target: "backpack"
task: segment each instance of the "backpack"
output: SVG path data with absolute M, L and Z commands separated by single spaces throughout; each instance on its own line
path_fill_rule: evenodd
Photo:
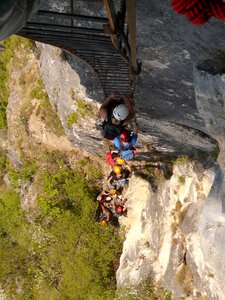
M 127 161 L 130 160 L 132 160 L 133 159 L 135 154 L 134 155 L 134 150 L 123 150 L 125 151 L 120 151 L 120 157 Z
M 115 160 L 113 159 L 111 151 L 108 151 L 106 154 L 106 160 L 110 166 L 114 166 L 115 164 Z
M 123 126 L 119 125 L 120 126 L 116 125 L 115 125 L 110 122 L 104 121 L 102 125 L 102 133 L 103 137 L 109 140 L 113 140 L 113 139 L 121 134 L 123 130 Z

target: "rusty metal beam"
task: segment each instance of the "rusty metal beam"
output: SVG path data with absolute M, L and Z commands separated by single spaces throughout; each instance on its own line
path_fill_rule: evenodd
M 75 19 L 85 21 L 97 22 L 102 23 L 106 23 L 108 22 L 108 18 L 92 16 L 82 15 L 70 14 L 58 12 L 49 11 L 39 10 L 37 14 L 37 15 L 41 16 L 52 17 L 60 19 L 66 19 L 73 20 Z M 72 5 L 71 8 L 72 10 Z
M 110 27 L 113 34 L 116 30 L 116 13 L 113 0 L 104 0 L 104 3 L 106 10 L 109 21 Z
M 66 30 L 67 32 L 84 33 L 93 34 L 97 34 L 107 36 L 107 34 L 102 31 L 104 30 L 96 28 L 80 27 L 74 27 L 62 25 L 56 24 L 43 23 L 31 22 L 27 22 L 25 29 L 26 28 L 33 28 L 37 29 L 37 28 L 41 30 L 50 29 L 54 28 L 55 31 L 59 31 Z
M 73 0 L 71 0 L 71 14 L 74 15 L 74 5 Z M 71 25 L 73 28 L 74 24 L 74 19 L 71 19 Z
M 131 54 L 131 62 L 134 70 L 136 71 L 138 70 L 137 57 L 137 49 L 136 30 L 136 0 L 126 0 L 127 14 L 128 25 L 129 37 L 129 42 Z

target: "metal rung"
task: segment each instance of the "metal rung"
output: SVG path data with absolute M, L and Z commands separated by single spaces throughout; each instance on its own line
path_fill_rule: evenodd
M 37 14 L 37 15 L 42 16 L 53 17 L 59 19 L 59 18 L 66 19 L 70 19 L 68 20 L 75 19 L 87 21 L 96 22 L 104 23 L 108 23 L 108 18 L 100 17 L 91 16 L 83 15 L 79 15 L 71 14 L 56 12 L 51 11 L 39 10 Z
M 35 23 L 27 22 L 26 26 L 25 28 L 29 29 L 35 28 L 44 29 L 53 28 L 60 31 L 63 30 L 63 29 L 68 31 L 69 32 L 76 32 L 93 34 L 96 33 L 104 35 L 108 35 L 101 29 L 84 27 L 75 27 L 63 25 L 54 24 L 42 23 Z

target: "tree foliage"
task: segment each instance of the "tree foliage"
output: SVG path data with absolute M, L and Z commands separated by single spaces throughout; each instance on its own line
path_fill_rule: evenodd
M 9 95 L 7 86 L 9 78 L 8 65 L 11 59 L 15 54 L 18 49 L 22 47 L 22 48 L 26 47 L 29 48 L 33 47 L 31 42 L 29 40 L 16 36 L 11 36 L 11 37 L 3 41 L 3 45 L 5 48 L 5 50 L 0 52 L 0 129 L 5 127 L 7 126 L 6 115 L 6 109 L 8 101 L 8 97 Z
M 121 249 L 121 239 L 113 226 L 101 226 L 95 219 L 97 205 L 95 201 L 96 191 L 94 181 L 102 175 L 89 160 L 78 161 L 76 170 L 71 169 L 64 161 L 58 160 L 46 168 L 35 169 L 32 174 L 38 177 L 39 191 L 37 199 L 37 209 L 39 213 L 34 222 L 30 223 L 21 208 L 21 198 L 19 194 L 9 189 L 2 191 L 0 198 L 0 245 L 0 254 L 1 258 L 0 265 L 0 284 L 8 298 L 26 299 L 113 299 L 115 288 L 115 270 Z M 13 173 L 14 181 L 19 179 L 19 171 Z M 23 179 L 28 177 L 21 174 Z

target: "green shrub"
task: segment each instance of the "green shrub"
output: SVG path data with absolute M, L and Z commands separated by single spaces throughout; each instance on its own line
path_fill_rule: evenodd
M 117 293 L 116 300 L 120 300 L 124 299 L 129 300 L 134 300 L 138 299 L 145 300 L 172 300 L 172 294 L 171 292 L 153 284 L 151 280 L 149 279 L 148 279 L 141 283 L 137 286 L 132 286 L 129 288 L 120 288 Z
M 2 149 L 0 149 L 0 185 L 3 184 L 4 180 L 3 182 L 3 179 L 7 172 L 7 162 L 6 151 Z
M 44 83 L 43 81 L 40 77 L 37 81 L 37 86 L 32 90 L 30 94 L 31 98 L 34 98 L 40 100 L 40 101 L 36 114 L 45 124 L 48 129 L 58 136 L 66 135 L 65 134 L 65 133 L 59 118 L 56 111 L 52 106 L 49 100 L 48 94 L 46 93 Z
M 189 160 L 188 156 L 184 156 L 186 155 L 182 156 L 181 156 L 177 158 L 174 162 L 174 165 L 178 165 L 178 166 L 182 165 L 187 166 L 189 162 Z
M 185 177 L 186 176 L 179 176 L 178 178 L 178 182 L 182 185 L 184 185 L 186 180 Z
M 22 185 L 32 181 L 35 173 L 36 173 L 37 169 L 37 167 L 36 163 L 27 163 L 27 164 L 20 168 L 16 169 L 10 166 L 8 166 L 8 172 L 11 185 L 12 188 L 16 189 L 21 187 Z
M 80 119 L 84 117 L 89 115 L 91 113 L 92 109 L 91 104 L 87 103 L 83 100 L 82 99 L 78 99 L 76 105 L 77 103 L 77 111 L 73 113 L 72 113 L 68 116 L 67 123 L 67 124 L 70 128 L 75 122 L 75 125 L 78 121 Z
M 115 276 L 115 271 L 122 247 L 122 242 L 115 228 L 110 225 L 105 227 L 101 226 L 95 219 L 97 204 L 94 200 L 96 196 L 93 192 L 94 181 L 102 175 L 89 159 L 79 161 L 76 170 L 71 170 L 63 160 L 58 156 L 52 157 L 46 168 L 36 169 L 31 165 L 20 171 L 11 170 L 10 173 L 14 180 L 21 181 L 25 178 L 27 179 L 37 173 L 38 179 L 38 189 L 39 193 L 38 200 L 41 212 L 32 224 L 27 221 L 21 208 L 19 195 L 9 191 L 0 194 L 0 253 L 1 257 L 0 266 L 0 284 L 8 298 L 23 299 L 75 299 L 114 299 L 116 287 Z
M 67 125 L 70 127 L 73 127 L 71 126 L 75 123 L 76 124 L 79 118 L 79 114 L 77 113 L 71 113 L 68 117 L 67 121 Z
M 219 146 L 216 146 L 213 150 L 211 156 L 212 154 L 212 158 L 216 160 L 220 152 Z
M 31 287 L 33 283 L 36 270 L 36 256 L 30 244 L 32 240 L 31 229 L 22 211 L 20 201 L 19 195 L 9 190 L 1 191 L 0 200 L 0 254 L 1 258 L 0 263 L 0 276 L 1 288 L 3 288 L 5 293 L 10 299 L 18 293 L 19 288 L 21 291 L 21 296 L 24 295 L 26 300 L 31 291 Z
M 9 93 L 8 91 L 7 84 L 9 80 L 9 74 L 8 67 L 7 67 L 12 57 L 15 56 L 17 51 L 22 48 L 28 48 L 29 50 L 34 47 L 32 43 L 29 40 L 15 36 L 11 36 L 11 37 L 3 41 L 3 45 L 5 48 L 5 50 L 0 52 L 0 128 L 4 128 L 7 126 L 6 115 L 6 109 L 8 101 Z

